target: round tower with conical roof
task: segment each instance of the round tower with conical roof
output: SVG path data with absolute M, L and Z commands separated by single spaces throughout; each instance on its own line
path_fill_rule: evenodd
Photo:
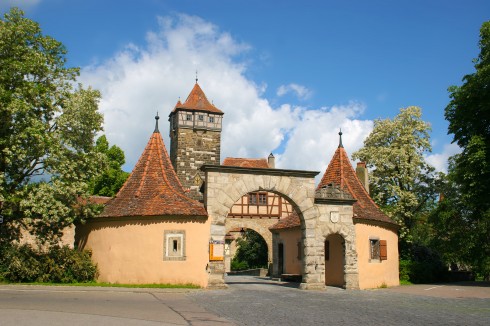
M 200 189 L 204 179 L 204 176 L 200 169 L 203 164 L 209 164 L 220 165 L 221 136 L 223 112 L 209 102 L 197 81 L 184 103 L 179 100 L 169 116 L 170 128 L 170 157 L 174 168 L 180 181 L 184 187 L 189 190 L 188 195 L 192 198 L 199 200 L 203 198 Z

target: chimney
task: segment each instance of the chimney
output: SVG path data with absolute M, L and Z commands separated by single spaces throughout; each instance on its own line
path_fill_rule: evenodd
M 269 168 L 275 168 L 275 158 L 273 154 L 271 153 L 268 157 L 268 164 Z
M 366 167 L 366 163 L 364 162 L 359 162 L 357 163 L 356 172 L 357 176 L 359 180 L 360 180 L 368 194 L 369 194 L 369 186 L 368 171 Z

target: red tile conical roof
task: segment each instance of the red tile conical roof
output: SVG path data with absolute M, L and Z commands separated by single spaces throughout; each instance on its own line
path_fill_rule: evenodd
M 382 212 L 372 199 L 358 178 L 351 164 L 347 154 L 341 143 L 340 143 L 321 180 L 317 188 L 317 190 L 330 184 L 334 184 L 338 186 L 343 190 L 349 192 L 356 201 L 353 206 L 354 214 L 356 218 L 360 219 L 373 220 L 397 225 L 392 219 Z
M 209 112 L 219 114 L 223 114 L 223 112 L 210 103 L 198 83 L 196 83 L 188 96 L 186 100 L 183 104 L 180 104 L 180 99 L 172 112 L 174 112 L 179 109 L 183 109 L 188 110 Z
M 202 204 L 186 196 L 183 188 L 173 168 L 161 136 L 158 130 L 158 124 L 156 124 L 155 130 L 142 154 L 130 175 L 123 186 L 119 191 L 115 198 L 108 202 L 100 216 L 107 217 L 160 216 L 207 216 L 207 213 Z

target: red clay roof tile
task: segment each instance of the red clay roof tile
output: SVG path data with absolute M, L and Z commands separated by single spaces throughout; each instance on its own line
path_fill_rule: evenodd
M 358 178 L 350 162 L 348 155 L 341 144 L 337 149 L 324 174 L 317 188 L 319 189 L 330 184 L 339 185 L 342 190 L 347 191 L 357 200 L 354 204 L 353 207 L 355 217 L 362 219 L 379 221 L 396 225 L 396 223 L 379 209 L 379 208 L 374 202 Z
M 100 216 L 105 217 L 161 216 L 207 216 L 207 213 L 202 204 L 186 196 L 183 188 L 173 168 L 161 136 L 157 127 L 152 135 L 145 149 L 127 180 L 114 199 L 108 202 Z
M 197 82 L 196 83 L 185 101 L 182 105 L 179 100 L 172 112 L 176 112 L 179 108 L 180 109 L 195 111 L 201 111 L 214 113 L 219 114 L 223 114 L 223 112 L 209 102 L 206 96 L 200 87 Z
M 302 226 L 301 225 L 301 224 L 299 216 L 294 210 L 292 213 L 285 218 L 281 219 L 275 224 L 268 228 L 272 231 L 277 230 L 288 229 L 298 227 Z
M 245 167 L 252 168 L 269 168 L 268 162 L 267 159 L 260 159 L 240 158 L 236 158 L 229 157 L 225 158 L 222 165 L 227 166 Z

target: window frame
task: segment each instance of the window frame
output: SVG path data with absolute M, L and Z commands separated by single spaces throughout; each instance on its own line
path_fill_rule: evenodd
M 268 193 L 266 192 L 254 192 L 248 194 L 248 205 L 261 206 L 267 206 L 268 204 Z
M 387 260 L 387 241 L 376 237 L 370 237 L 369 240 L 369 261 L 372 262 L 383 262 L 381 261 Z
M 186 241 L 185 230 L 164 230 L 163 257 L 163 261 L 186 261 Z M 180 249 L 179 246 L 179 239 L 180 241 Z

